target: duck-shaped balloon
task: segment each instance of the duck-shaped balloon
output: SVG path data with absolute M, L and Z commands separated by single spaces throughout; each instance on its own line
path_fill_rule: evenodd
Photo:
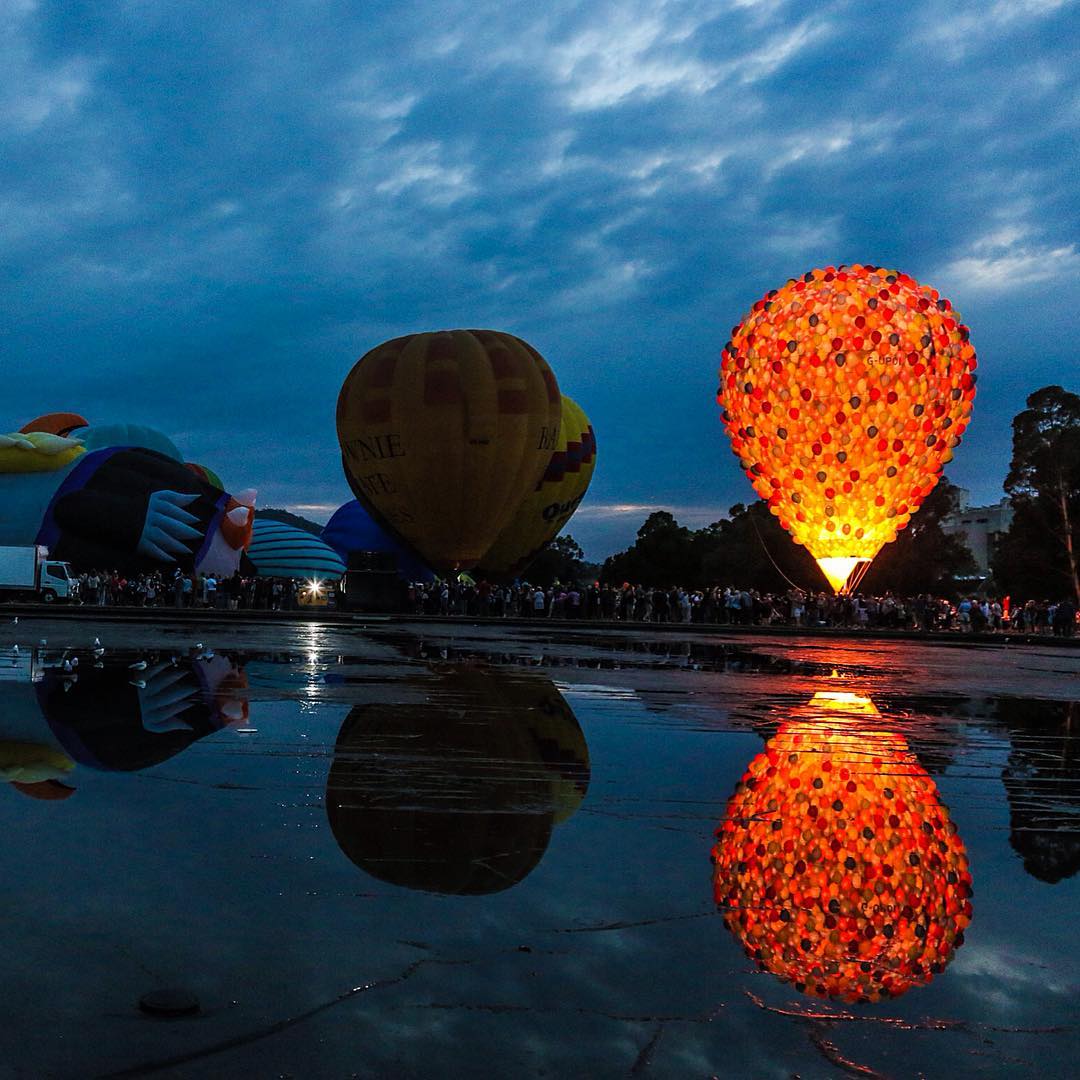
M 53 414 L 37 419 L 21 431 L 0 438 L 0 545 L 45 545 L 53 558 L 70 561 L 78 568 L 108 568 L 130 573 L 175 563 L 188 570 L 234 573 L 252 533 L 254 491 L 231 496 L 188 468 L 173 443 L 163 433 L 137 425 L 88 426 L 76 414 Z

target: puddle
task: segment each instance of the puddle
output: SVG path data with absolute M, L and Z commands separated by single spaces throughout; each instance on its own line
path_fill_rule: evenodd
M 913 1076 L 1028 1074 L 1069 1077 L 1080 1043 L 1074 1003 L 1080 976 L 1074 921 L 1080 894 L 1080 712 L 1072 654 L 887 644 L 701 640 L 470 630 L 345 632 L 286 627 L 196 642 L 172 633 L 129 642 L 110 627 L 117 644 L 94 648 L 92 627 L 66 645 L 0 647 L 0 767 L 8 1018 L 0 1038 L 12 1074 L 38 1077 L 282 1075 L 311 1076 Z M 138 1002 L 172 987 L 201 1006 L 177 1020 L 146 1014 Z

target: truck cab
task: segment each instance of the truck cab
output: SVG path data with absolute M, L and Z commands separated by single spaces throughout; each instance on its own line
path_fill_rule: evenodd
M 58 599 L 71 599 L 75 590 L 74 576 L 68 563 L 55 560 L 46 560 L 41 565 L 39 584 L 39 592 L 42 599 L 47 602 Z

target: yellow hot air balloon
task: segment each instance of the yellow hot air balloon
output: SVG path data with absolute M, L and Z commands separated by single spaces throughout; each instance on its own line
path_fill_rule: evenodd
M 561 396 L 553 372 L 538 351 L 514 335 L 488 330 L 455 330 L 411 335 L 386 342 L 362 356 L 346 378 L 337 405 L 337 427 L 346 475 L 356 496 L 380 522 L 392 530 L 433 568 L 445 572 L 475 566 L 510 520 L 524 497 L 539 481 L 558 443 Z
M 797 542 L 806 545 L 837 592 L 853 586 L 882 546 L 893 540 L 933 489 L 968 425 L 975 393 L 976 356 L 968 330 L 947 299 L 903 273 L 870 266 L 816 269 L 759 299 L 724 347 L 718 400 L 733 448 L 754 488 Z
M 962 943 L 972 916 L 972 881 L 966 850 L 933 781 L 900 734 L 889 729 L 870 699 L 854 693 L 817 693 L 799 717 L 788 720 L 749 765 L 730 801 L 713 850 L 715 900 L 726 912 L 724 922 L 759 966 L 809 995 L 857 1002 L 898 996 L 942 972 Z
M 596 442 L 591 424 L 581 407 L 564 394 L 558 443 L 542 478 L 521 504 L 513 518 L 481 561 L 476 575 L 493 580 L 509 579 L 524 570 L 546 544 L 563 529 L 579 505 L 590 483 L 595 466 Z

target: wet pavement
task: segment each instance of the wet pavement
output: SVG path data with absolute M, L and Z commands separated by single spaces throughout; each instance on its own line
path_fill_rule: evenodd
M 1080 652 L 1056 648 L 811 640 L 594 630 L 392 625 L 136 626 L 22 619 L 0 641 L 0 794 L 7 1019 L 0 1034 L 0 1074 L 21 1077 L 879 1076 L 1073 1076 L 1080 1043 L 1076 997 L 1080 984 Z

